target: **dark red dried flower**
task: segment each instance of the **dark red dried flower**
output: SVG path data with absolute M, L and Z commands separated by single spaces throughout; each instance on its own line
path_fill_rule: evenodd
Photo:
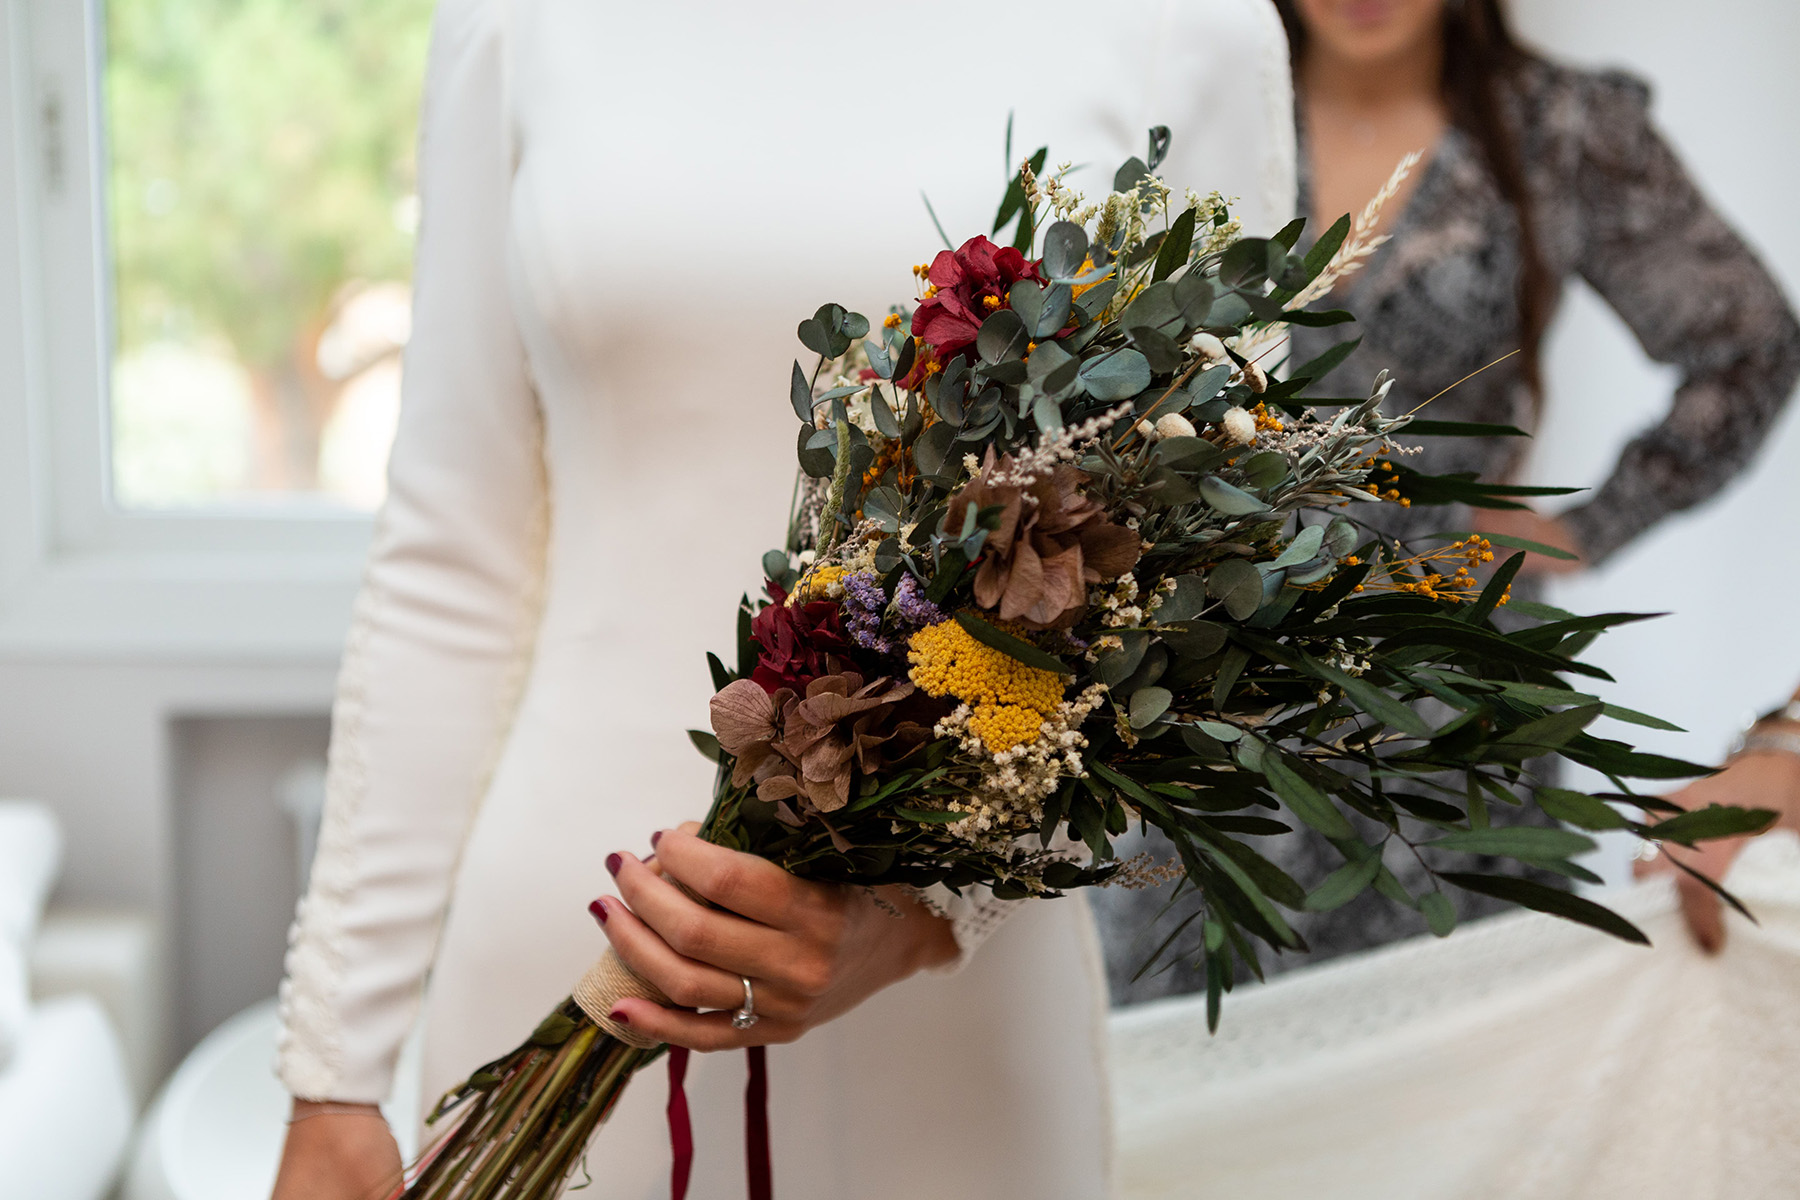
M 759 648 L 758 662 L 750 677 L 771 694 L 784 687 L 803 693 L 812 679 L 839 673 L 850 662 L 854 647 L 842 624 L 839 603 L 831 600 L 817 600 L 802 604 L 787 605 L 787 593 L 771 580 L 765 587 L 773 602 L 752 619 L 751 633 Z
M 1016 248 L 998 246 L 979 234 L 954 251 L 941 251 L 932 262 L 927 278 L 936 290 L 916 310 L 910 330 L 926 343 L 936 361 L 945 364 L 972 346 L 982 323 L 997 307 L 1007 305 L 1010 288 L 1019 280 L 1041 280 L 1038 264 L 1025 258 Z

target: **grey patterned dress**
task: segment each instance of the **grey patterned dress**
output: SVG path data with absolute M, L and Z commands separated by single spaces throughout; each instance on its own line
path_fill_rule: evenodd
M 1600 563 L 1663 517 L 1711 498 L 1750 461 L 1800 376 L 1800 329 L 1779 288 L 1752 252 L 1705 201 L 1648 118 L 1649 89 L 1631 77 L 1530 62 L 1506 94 L 1507 111 L 1519 135 L 1541 252 L 1557 279 L 1580 276 L 1621 315 L 1652 359 L 1677 366 L 1683 376 L 1667 415 L 1628 443 L 1610 477 L 1567 517 L 1589 563 Z M 1361 336 L 1364 344 L 1318 390 L 1323 395 L 1362 396 L 1384 366 L 1397 375 L 1389 410 L 1407 409 L 1518 346 L 1519 229 L 1470 135 L 1453 126 L 1442 136 L 1386 244 L 1331 302 L 1357 315 L 1355 326 L 1295 331 L 1291 360 L 1304 363 L 1342 336 Z M 1131 975 L 1191 905 L 1178 901 L 1167 913 L 1168 890 L 1094 892 L 1105 942 L 1115 1005 L 1203 988 L 1205 976 L 1188 963 L 1132 983 Z M 1343 909 L 1295 920 L 1312 952 L 1268 957 L 1267 968 L 1279 971 L 1424 931 L 1417 914 L 1368 893 Z M 1537 407 L 1516 357 L 1477 375 L 1432 403 L 1432 418 L 1534 426 Z M 1501 481 L 1516 465 L 1517 441 L 1432 438 L 1412 464 L 1430 472 L 1471 471 Z M 1328 844 L 1305 831 L 1259 847 L 1309 887 L 1343 861 Z M 1390 511 L 1387 527 L 1400 535 L 1461 526 L 1462 515 L 1417 507 Z M 1387 864 L 1417 893 L 1424 873 L 1410 858 L 1390 853 Z M 1499 903 L 1461 895 L 1464 919 L 1498 910 Z

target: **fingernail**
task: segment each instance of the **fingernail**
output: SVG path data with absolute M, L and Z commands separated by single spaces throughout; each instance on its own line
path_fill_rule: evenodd
M 608 918 L 608 912 L 603 899 L 596 899 L 588 905 L 588 910 L 598 923 L 604 925 Z
M 644 865 L 648 866 L 656 861 L 656 855 L 653 854 L 642 860 Z
M 652 833 L 649 840 L 652 847 L 656 848 L 664 831 L 660 830 Z
M 622 863 L 622 859 L 620 854 L 616 852 L 609 854 L 605 860 L 605 866 L 609 873 L 615 876 L 617 875 Z
M 621 1025 L 629 1025 L 630 1021 L 626 1013 L 616 1008 L 609 1012 L 609 1020 Z

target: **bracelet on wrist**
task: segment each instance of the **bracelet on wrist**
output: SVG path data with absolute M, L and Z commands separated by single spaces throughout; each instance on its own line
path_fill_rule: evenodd
M 1747 753 L 1766 752 L 1780 753 L 1800 758 L 1800 729 L 1773 729 L 1754 726 L 1742 736 L 1731 757 L 1735 758 Z
M 287 1123 L 290 1126 L 317 1116 L 358 1116 L 371 1117 L 386 1121 L 379 1109 L 366 1106 L 338 1105 L 321 1105 L 306 1112 L 290 1116 Z

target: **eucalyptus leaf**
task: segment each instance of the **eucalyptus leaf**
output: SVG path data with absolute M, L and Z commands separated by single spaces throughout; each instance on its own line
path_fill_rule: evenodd
M 1237 620 L 1249 619 L 1260 605 L 1262 596 L 1262 578 L 1254 566 L 1246 560 L 1233 558 L 1219 563 L 1207 574 L 1206 585 L 1208 593 L 1222 602 L 1228 613 Z
M 1129 720 L 1133 729 L 1140 730 L 1150 725 L 1165 714 L 1173 700 L 1173 693 L 1166 688 L 1158 686 L 1148 686 L 1137 689 L 1132 695 L 1128 707 Z
M 1164 643 L 1177 654 L 1190 659 L 1204 659 L 1216 654 L 1225 646 L 1228 635 L 1225 627 L 1212 622 L 1194 620 L 1159 628 L 1159 635 Z
M 1267 511 L 1267 507 L 1262 500 L 1213 475 L 1209 475 L 1199 480 L 1198 485 L 1202 495 L 1211 508 L 1226 515 L 1247 515 Z
M 1111 402 L 1134 397 L 1150 386 L 1153 376 L 1149 363 L 1136 349 L 1122 348 L 1083 362 L 1078 375 L 1088 395 L 1099 401 Z
M 790 388 L 791 403 L 798 418 L 809 425 L 814 421 L 814 403 L 809 383 L 797 360 L 793 364 Z
M 983 361 L 990 364 L 1017 359 L 1023 355 L 1030 338 L 1018 313 L 1009 308 L 1000 308 L 991 313 L 983 323 L 977 336 L 976 347 Z
M 1043 241 L 1043 267 L 1046 273 L 1054 279 L 1068 279 L 1077 275 L 1088 255 L 1088 237 L 1082 226 L 1065 220 L 1058 220 L 1050 224 L 1045 231 Z
M 1188 574 L 1175 578 L 1173 590 L 1164 596 L 1161 602 L 1152 615 L 1157 624 L 1163 625 L 1186 621 L 1198 616 L 1205 607 L 1207 602 L 1205 577 L 1197 574 Z

